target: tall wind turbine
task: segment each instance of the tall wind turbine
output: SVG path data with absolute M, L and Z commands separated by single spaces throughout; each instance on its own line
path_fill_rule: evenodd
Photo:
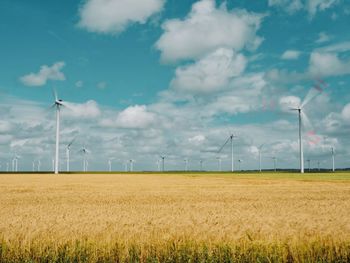
M 203 160 L 201 158 L 199 162 L 200 162 L 200 171 L 203 171 Z
M 307 160 L 308 166 L 308 171 L 311 172 L 311 160 L 309 159 Z
M 110 173 L 112 170 L 112 160 L 115 158 L 109 158 L 108 161 L 108 169 Z
M 238 159 L 238 171 L 241 171 L 241 163 L 244 161 L 242 159 Z
M 259 155 L 259 172 L 262 172 L 262 149 L 264 146 L 264 144 L 263 144 L 258 147 Z
M 311 126 L 307 116 L 304 111 L 304 107 L 313 99 L 323 91 L 323 90 L 320 86 L 316 86 L 311 89 L 310 89 L 308 93 L 301 104 L 297 107 L 296 108 L 292 108 L 289 110 L 297 111 L 298 115 L 299 133 L 299 145 L 300 169 L 300 173 L 304 173 L 304 158 L 303 139 L 303 135 L 302 128 L 303 124 L 308 124 Z
M 133 172 L 133 163 L 136 161 L 132 159 L 129 160 L 130 165 L 129 169 L 130 167 L 130 172 Z
M 162 172 L 166 171 L 165 170 L 165 156 L 160 156 L 162 160 Z
M 75 137 L 66 147 L 66 169 L 68 173 L 70 170 L 70 148 L 74 141 L 75 141 Z
M 277 169 L 277 157 L 273 156 L 275 157 L 270 157 L 273 159 L 274 165 L 274 170 L 276 173 Z
M 233 148 L 234 147 L 233 143 L 233 139 L 237 137 L 236 135 L 232 134 L 231 134 L 223 145 L 218 152 L 219 153 L 223 150 L 227 143 L 230 141 L 231 145 L 231 170 L 233 173 L 234 169 L 234 163 Z
M 218 161 L 218 168 L 221 173 L 222 169 L 222 160 L 220 156 L 216 158 Z
M 82 153 L 83 157 L 83 171 L 86 172 L 87 170 L 88 163 L 87 160 L 86 156 L 89 152 L 89 149 L 88 151 L 84 145 L 81 150 L 78 152 Z
M 189 159 L 187 158 L 184 159 L 185 165 L 185 171 L 187 172 L 188 171 L 188 167 Z
M 334 147 L 331 147 L 332 161 L 332 171 L 335 172 L 335 151 Z
M 56 139 L 55 154 L 54 173 L 57 174 L 58 174 L 59 170 L 59 141 L 60 123 L 60 109 L 62 105 L 63 107 L 63 102 L 60 98 L 59 100 L 55 90 L 53 90 L 55 100 L 52 106 L 56 108 Z

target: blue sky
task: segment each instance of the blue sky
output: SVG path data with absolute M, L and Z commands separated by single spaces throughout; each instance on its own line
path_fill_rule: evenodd
M 281 167 L 297 167 L 297 129 L 296 116 L 285 111 L 285 104 L 294 104 L 303 99 L 313 86 L 321 85 L 324 91 L 308 104 L 306 111 L 313 126 L 304 129 L 307 157 L 329 166 L 329 148 L 334 145 L 337 149 L 339 167 L 347 167 L 350 117 L 350 97 L 349 88 L 350 76 L 350 4 L 344 0 L 307 0 L 217 1 L 212 0 L 192 1 L 154 0 L 132 1 L 113 0 L 59 1 L 35 1 L 3 0 L 0 4 L 0 29 L 1 41 L 0 54 L 3 64 L 0 74 L 0 111 L 4 117 L 0 124 L 1 170 L 16 152 L 20 153 L 22 169 L 30 169 L 32 161 L 43 160 L 44 168 L 49 169 L 54 139 L 54 113 L 47 110 L 52 101 L 52 88 L 56 88 L 61 98 L 72 103 L 71 108 L 64 110 L 62 130 L 61 163 L 65 162 L 64 151 L 65 143 L 75 137 L 79 138 L 75 146 L 78 150 L 84 143 L 95 152 L 91 154 L 90 168 L 96 170 L 106 168 L 107 158 L 114 158 L 118 169 L 122 169 L 124 162 L 131 158 L 137 160 L 135 167 L 139 169 L 154 169 L 158 154 L 167 154 L 169 169 L 181 169 L 184 157 L 192 160 L 194 170 L 200 159 L 205 160 L 206 169 L 216 169 L 216 150 L 231 131 L 240 135 L 237 141 L 236 158 L 245 159 L 244 168 L 256 169 L 256 146 L 265 142 L 268 155 L 281 156 Z M 81 156 L 76 155 L 72 167 L 79 169 Z M 228 148 L 222 157 L 228 169 Z M 287 157 L 290 152 L 294 158 Z

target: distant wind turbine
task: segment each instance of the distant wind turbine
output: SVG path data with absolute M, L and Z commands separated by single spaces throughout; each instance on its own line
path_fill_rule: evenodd
M 218 160 L 218 168 L 221 173 L 222 170 L 222 161 L 221 157 L 220 157 L 215 158 Z
M 259 155 L 259 172 L 262 172 L 262 149 L 264 146 L 264 144 L 263 144 L 258 147 Z
M 300 173 L 304 173 L 304 158 L 303 141 L 303 137 L 302 128 L 303 124 L 310 124 L 309 120 L 307 116 L 304 111 L 304 107 L 313 99 L 324 90 L 318 86 L 311 88 L 310 90 L 306 96 L 303 101 L 298 107 L 294 108 L 290 108 L 290 110 L 297 111 L 298 115 L 299 129 L 299 139 L 300 169 Z
M 75 140 L 75 137 L 66 147 L 66 169 L 68 173 L 70 170 L 70 149 Z
M 163 156 L 160 156 L 162 161 L 162 172 L 166 171 L 165 170 L 165 158 L 167 157 Z
M 133 172 L 133 165 L 135 161 L 135 160 L 130 159 L 129 162 L 130 166 L 129 169 L 130 167 L 130 172 Z
M 59 142 L 60 124 L 60 109 L 63 105 L 63 102 L 60 98 L 59 100 L 55 90 L 53 90 L 55 100 L 52 106 L 56 108 L 56 139 L 55 154 L 54 173 L 57 174 L 58 174 L 59 170 Z
M 188 171 L 188 167 L 189 159 L 187 158 L 184 159 L 185 165 L 185 171 Z
M 83 171 L 86 172 L 88 167 L 88 163 L 86 155 L 90 153 L 90 151 L 85 148 L 87 147 L 83 146 L 81 150 L 79 151 L 83 156 Z
M 219 150 L 218 153 L 220 153 L 224 148 L 229 141 L 230 141 L 231 145 L 231 170 L 233 173 L 234 169 L 234 163 L 233 148 L 233 139 L 236 138 L 237 138 L 237 136 L 233 134 L 231 134 L 223 145 Z
M 335 172 L 335 151 L 334 147 L 331 147 L 332 161 L 332 171 Z

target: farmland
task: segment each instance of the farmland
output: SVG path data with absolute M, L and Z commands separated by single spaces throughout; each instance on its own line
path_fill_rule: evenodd
M 259 174 L 145 174 L 32 174 L 0 175 L 0 262 L 32 261 L 37 262 L 55 261 L 60 262 L 80 261 L 85 262 L 184 262 L 228 262 L 249 262 L 253 261 L 270 262 L 336 261 L 341 262 L 350 261 L 350 173 L 324 174 L 310 174 L 306 175 L 269 173 Z

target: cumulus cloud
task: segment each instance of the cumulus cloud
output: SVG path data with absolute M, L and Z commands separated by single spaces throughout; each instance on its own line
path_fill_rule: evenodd
M 48 80 L 57 80 L 61 81 L 65 80 L 65 76 L 61 71 L 65 64 L 64 62 L 55 62 L 51 67 L 46 65 L 41 66 L 41 67 L 38 73 L 31 73 L 27 75 L 20 77 L 20 80 L 24 85 L 29 86 L 42 86 L 46 84 Z
M 281 58 L 285 60 L 294 60 L 299 58 L 300 54 L 300 52 L 296 50 L 289 50 L 285 51 L 282 55 Z
M 344 61 L 339 58 L 337 54 L 333 53 L 322 53 L 315 51 L 311 53 L 310 57 L 309 68 L 309 72 L 314 76 L 337 76 L 341 75 L 350 74 L 350 61 Z
M 269 0 L 268 4 L 270 5 L 268 6 L 275 6 L 280 8 L 291 14 L 301 10 L 306 10 L 311 18 L 319 11 L 323 11 L 339 3 L 341 1 L 337 0 Z
M 321 43 L 328 42 L 331 38 L 328 34 L 324 32 L 320 32 L 318 36 L 318 40 L 317 38 L 316 43 L 320 44 Z
M 117 126 L 123 128 L 144 128 L 148 127 L 155 122 L 156 118 L 154 113 L 148 111 L 146 106 L 144 105 L 134 105 L 136 106 L 131 106 L 127 108 L 118 114 L 116 121 Z
M 295 96 L 285 96 L 280 98 L 279 103 L 281 110 L 285 112 L 291 112 L 290 109 L 293 108 L 298 108 L 300 106 L 301 102 L 300 98 Z
M 204 57 L 195 63 L 177 68 L 174 79 L 172 80 L 171 85 L 175 89 L 184 91 L 208 93 L 217 91 L 226 88 L 231 78 L 238 76 L 244 71 L 247 62 L 244 56 L 240 54 L 236 54 L 232 49 L 221 48 Z
M 90 100 L 85 103 L 79 104 L 78 103 L 64 102 L 64 106 L 68 107 L 67 108 L 64 112 L 67 116 L 77 118 L 95 118 L 99 116 L 101 112 L 96 102 L 92 100 Z
M 125 30 L 130 24 L 137 23 L 143 24 L 153 15 L 161 11 L 163 7 L 165 0 L 141 0 L 143 1 L 135 0 L 87 0 L 82 6 L 79 11 L 80 19 L 78 26 L 87 30 L 87 31 L 108 34 L 116 34 Z
M 344 120 L 348 123 L 350 123 L 350 103 L 346 105 L 343 109 L 341 115 Z
M 214 0 L 202 0 L 193 4 L 191 11 L 184 20 L 176 19 L 167 20 L 162 26 L 164 32 L 156 44 L 156 48 L 161 51 L 161 57 L 163 61 L 170 62 L 185 59 L 196 59 L 221 47 L 231 48 L 237 51 L 244 49 L 242 48 L 256 49 L 262 41 L 262 38 L 257 36 L 256 33 L 260 26 L 262 20 L 264 16 L 260 14 L 250 13 L 243 10 L 228 11 L 223 5 L 217 8 Z

